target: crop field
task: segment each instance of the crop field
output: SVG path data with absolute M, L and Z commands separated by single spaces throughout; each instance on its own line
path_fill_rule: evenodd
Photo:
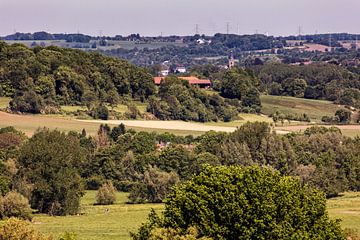
M 315 100 L 290 97 L 278 96 L 262 95 L 261 100 L 263 108 L 262 109 L 262 113 L 266 115 L 270 115 L 278 111 L 283 113 L 287 113 L 300 115 L 306 113 L 310 117 L 311 121 L 317 122 L 317 123 L 321 122 L 321 118 L 324 116 L 334 116 L 335 112 L 339 109 L 344 108 L 329 101 L 319 100 Z
M 74 131 L 81 132 L 84 128 L 88 134 L 93 135 L 97 133 L 99 127 L 102 122 L 92 121 L 86 122 L 82 121 L 78 121 L 73 118 L 55 115 L 22 115 L 10 114 L 0 111 L 0 128 L 3 127 L 12 126 L 30 136 L 39 128 L 46 127 L 50 129 L 56 129 L 62 131 Z M 192 135 L 196 136 L 200 135 L 204 133 L 204 131 L 188 130 L 177 129 L 155 128 L 148 127 L 145 125 L 138 126 L 127 126 L 128 129 L 132 129 L 136 131 L 141 131 L 163 133 L 167 132 L 172 133 L 178 135 Z M 120 123 L 113 123 L 110 121 L 103 122 L 111 126 L 116 126 Z
M 95 201 L 96 191 L 87 191 L 81 202 L 81 214 L 77 216 L 53 217 L 46 215 L 36 215 L 33 221 L 35 223 L 34 226 L 42 232 L 56 236 L 58 236 L 66 232 L 73 232 L 77 234 L 79 240 L 125 240 L 130 238 L 129 231 L 135 232 L 140 225 L 145 222 L 149 213 L 152 208 L 160 212 L 163 208 L 163 204 L 126 204 L 128 194 L 119 192 L 117 194 L 117 201 L 115 205 L 105 206 L 94 205 Z M 109 209 L 106 213 L 105 209 Z
M 124 193 L 117 193 L 117 201 L 115 205 L 107 206 L 94 206 L 96 191 L 87 191 L 81 202 L 82 206 L 82 214 L 78 216 L 57 217 L 53 217 L 45 215 L 35 215 L 34 222 L 36 228 L 45 233 L 52 234 L 56 236 L 65 232 L 73 232 L 78 234 L 79 240 L 121 240 L 130 239 L 129 232 L 134 231 L 146 220 L 148 214 L 152 208 L 160 212 L 163 208 L 163 204 L 126 204 L 128 194 Z M 330 199 L 327 204 L 330 217 L 334 219 L 341 219 L 343 229 L 348 228 L 360 231 L 360 192 L 358 193 L 344 193 L 341 197 Z M 109 212 L 105 213 L 105 208 L 109 208 Z

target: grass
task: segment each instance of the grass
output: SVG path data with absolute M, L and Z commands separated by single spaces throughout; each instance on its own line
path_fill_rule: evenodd
M 347 228 L 354 229 L 360 232 L 360 192 L 348 192 L 337 198 L 329 199 L 327 204 L 329 213 L 332 219 L 340 219 L 342 220 L 341 224 L 343 228 Z
M 84 106 L 77 106 L 63 105 L 65 106 L 61 106 L 61 109 L 66 112 L 68 113 L 75 112 L 79 110 L 84 111 L 85 111 L 88 109 Z M 112 109 L 117 112 L 122 113 L 122 114 L 129 110 L 127 106 L 123 104 L 120 104 L 113 108 L 112 107 L 108 105 L 108 109 L 112 110 Z M 137 108 L 140 112 L 141 113 L 145 113 L 147 108 L 147 103 L 137 102 L 133 102 Z M 1 107 L 1 101 L 0 103 L 0 109 Z
M 238 127 L 242 125 L 247 122 L 254 122 L 258 121 L 259 122 L 264 122 L 273 123 L 272 118 L 269 117 L 264 115 L 251 114 L 247 114 L 243 113 L 241 114 L 239 114 L 239 116 L 240 120 L 237 120 L 229 122 L 220 122 L 222 121 L 216 122 L 209 122 L 204 124 L 207 125 L 212 126 L 231 127 Z
M 94 206 L 96 191 L 87 191 L 81 202 L 82 211 L 83 215 L 62 217 L 52 217 L 45 215 L 36 215 L 34 219 L 36 228 L 43 232 L 57 236 L 65 232 L 74 232 L 78 234 L 79 240 L 121 240 L 130 239 L 129 232 L 134 231 L 145 221 L 149 212 L 153 208 L 157 211 L 161 211 L 165 205 L 159 204 L 126 204 L 128 193 L 117 192 L 117 201 L 115 205 L 107 206 Z M 360 192 L 348 192 L 339 197 L 328 200 L 327 205 L 329 214 L 332 219 L 342 219 L 341 223 L 343 228 L 348 228 L 360 231 Z M 109 213 L 105 213 L 105 208 L 109 209 Z
M 73 232 L 77 234 L 79 240 L 125 240 L 130 239 L 129 232 L 132 231 L 136 231 L 141 224 L 145 222 L 149 213 L 152 208 L 160 212 L 163 208 L 163 204 L 126 204 L 128 194 L 119 192 L 117 194 L 117 201 L 114 205 L 104 206 L 93 205 L 95 202 L 96 191 L 87 191 L 81 202 L 82 214 L 78 216 L 54 217 L 43 215 L 36 215 L 34 219 L 35 227 L 42 232 L 47 234 L 51 234 L 55 236 L 59 236 L 65 232 Z M 109 209 L 108 213 L 105 213 L 105 208 Z
M 9 105 L 9 101 L 10 103 L 11 98 L 5 97 L 0 97 L 0 109 L 4 109 L 8 107 Z
M 358 129 L 341 129 L 341 131 L 343 135 L 351 138 L 360 137 L 360 130 Z
M 335 112 L 343 107 L 336 105 L 329 101 L 319 100 L 315 100 L 300 98 L 277 96 L 265 95 L 261 96 L 262 108 L 262 114 L 269 115 L 278 111 L 283 113 L 287 113 L 300 115 L 306 113 L 310 117 L 312 121 L 317 122 L 321 122 L 321 118 L 324 116 L 334 116 Z

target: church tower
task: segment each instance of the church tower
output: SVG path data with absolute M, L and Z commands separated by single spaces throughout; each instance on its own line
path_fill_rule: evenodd
M 231 68 L 235 67 L 235 60 L 233 54 L 233 53 L 231 50 L 230 56 L 228 58 L 229 62 L 228 63 L 228 69 L 233 69 Z

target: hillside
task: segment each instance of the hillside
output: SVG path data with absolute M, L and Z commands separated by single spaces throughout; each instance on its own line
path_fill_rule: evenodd
M 290 97 L 285 96 L 281 96 L 261 95 L 262 109 L 262 113 L 268 115 L 274 114 L 276 111 L 286 114 L 291 114 L 298 115 L 307 114 L 310 118 L 311 121 L 315 122 L 320 123 L 323 116 L 334 116 L 336 111 L 343 108 L 342 106 L 334 104 L 333 102 L 321 100 L 316 100 L 300 98 Z

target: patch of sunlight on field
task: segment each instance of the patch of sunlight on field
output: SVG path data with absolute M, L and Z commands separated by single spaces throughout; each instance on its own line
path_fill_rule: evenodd
M 11 98 L 5 97 L 0 97 L 0 109 L 3 109 L 8 107 L 9 105 L 9 101 L 10 103 Z
M 358 137 L 360 137 L 360 130 L 358 129 L 341 129 L 342 134 L 345 136 L 353 138 Z
M 239 113 L 240 120 L 237 120 L 229 122 L 225 122 L 221 121 L 217 122 L 209 122 L 204 124 L 206 125 L 213 126 L 232 127 L 238 127 L 242 125 L 247 122 L 262 122 L 273 123 L 272 117 L 271 119 L 270 117 L 263 115 L 251 114 L 247 114 L 244 113 L 240 114 Z
M 81 202 L 81 209 L 82 214 L 78 216 L 54 217 L 43 215 L 36 215 L 34 219 L 34 226 L 42 232 L 58 236 L 67 231 L 77 233 L 79 240 L 125 240 L 130 239 L 130 231 L 136 231 L 141 224 L 145 222 L 150 211 L 153 207 L 157 211 L 161 211 L 163 208 L 163 204 L 126 204 L 128 193 L 117 192 L 117 200 L 116 204 L 107 206 L 97 206 L 93 205 L 95 202 L 96 191 L 87 191 Z M 106 214 L 105 210 L 106 208 L 110 210 Z
M 88 109 L 84 106 L 71 106 L 67 105 L 65 106 L 61 106 L 61 109 L 66 112 L 75 112 L 79 110 L 84 111 Z
M 354 229 L 360 231 L 360 192 L 348 192 L 343 194 L 339 197 L 330 199 L 327 201 L 327 205 L 329 214 L 332 219 L 340 219 L 342 220 L 341 224 L 343 228 L 347 228 Z

